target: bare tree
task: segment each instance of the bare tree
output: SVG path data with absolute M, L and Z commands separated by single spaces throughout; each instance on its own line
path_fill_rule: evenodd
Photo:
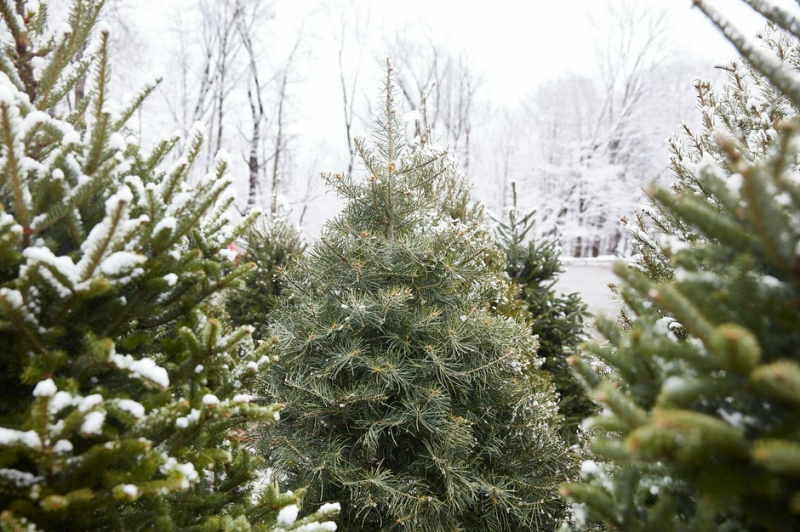
M 214 0 L 201 0 L 200 6 L 203 19 L 204 31 L 215 36 L 216 48 L 216 58 L 215 79 L 213 85 L 213 111 L 211 115 L 211 130 L 213 134 L 208 143 L 209 153 L 209 161 L 222 148 L 224 135 L 226 103 L 230 94 L 236 87 L 235 79 L 239 73 L 235 72 L 237 55 L 242 46 L 241 40 L 237 38 L 237 23 L 244 14 L 246 0 L 236 0 L 221 2 Z
M 262 21 L 263 17 L 258 16 L 262 7 L 261 2 L 254 2 L 250 13 L 245 13 L 237 19 L 237 30 L 247 55 L 249 71 L 247 87 L 247 96 L 252 122 L 252 131 L 249 141 L 249 150 L 247 158 L 249 176 L 248 185 L 248 199 L 243 213 L 247 214 L 255 205 L 257 201 L 257 191 L 260 186 L 259 178 L 261 170 L 261 164 L 259 160 L 260 147 L 262 140 L 262 131 L 267 120 L 263 96 L 263 91 L 274 78 L 264 83 L 260 74 L 258 51 L 253 37 L 256 21 Z
M 243 45 L 238 36 L 237 22 L 243 16 L 246 6 L 257 0 L 234 0 L 223 2 L 212 0 L 198 0 L 193 9 L 186 9 L 178 12 L 175 27 L 177 49 L 173 53 L 179 79 L 178 83 L 173 83 L 166 95 L 168 105 L 175 124 L 181 126 L 198 121 L 205 123 L 209 129 L 207 165 L 211 162 L 215 153 L 220 150 L 225 142 L 226 113 L 231 95 L 237 88 L 239 80 L 247 71 L 240 63 L 239 57 Z
M 333 37 L 337 45 L 337 56 L 339 71 L 340 84 L 342 92 L 342 105 L 345 127 L 345 132 L 349 157 L 347 175 L 352 176 L 355 158 L 355 151 L 352 127 L 355 115 L 356 97 L 363 57 L 364 44 L 369 24 L 370 16 L 368 10 L 360 9 L 355 0 L 344 0 L 338 10 L 331 3 L 327 4 L 327 13 Z
M 294 46 L 285 61 L 281 70 L 278 75 L 276 130 L 272 160 L 272 185 L 271 192 L 270 213 L 273 219 L 278 215 L 278 205 L 279 187 L 282 180 L 281 171 L 282 157 L 285 151 L 287 139 L 285 131 L 285 114 L 289 95 L 287 91 L 287 86 L 290 75 L 292 64 L 300 46 L 303 33 L 302 30 L 298 33 Z
M 304 37 L 304 25 L 298 30 L 293 46 L 283 61 L 276 66 L 268 65 L 262 56 L 267 55 L 276 55 L 273 49 L 257 46 L 255 36 L 267 20 L 273 19 L 272 4 L 264 5 L 260 0 L 252 1 L 250 8 L 243 11 L 237 24 L 238 33 L 245 50 L 248 63 L 247 98 L 251 119 L 251 133 L 248 139 L 248 153 L 246 159 L 248 167 L 248 200 L 243 212 L 248 213 L 257 203 L 257 193 L 261 186 L 262 178 L 266 178 L 268 173 L 267 165 L 271 166 L 269 212 L 273 220 L 277 215 L 279 190 L 282 179 L 287 147 L 286 117 L 290 95 L 288 90 L 293 65 Z M 274 138 L 267 154 L 267 130 L 270 126 L 274 128 Z M 274 104 L 272 117 L 267 117 L 267 108 L 270 103 Z
M 662 154 L 666 131 L 657 125 L 680 120 L 673 116 L 666 117 L 659 103 L 664 96 L 661 87 L 675 71 L 669 69 L 665 45 L 669 22 L 663 13 L 652 10 L 651 6 L 626 0 L 609 0 L 602 20 L 594 19 L 598 34 L 596 43 L 599 78 L 567 75 L 554 82 L 540 86 L 528 100 L 526 114 L 536 127 L 533 159 L 536 167 L 533 190 L 540 199 L 538 228 L 546 234 L 557 237 L 568 254 L 581 257 L 624 252 L 626 236 L 618 220 L 640 201 L 642 184 L 656 178 L 666 166 L 666 154 Z
M 318 181 L 318 176 L 313 169 L 318 168 L 319 157 L 315 157 L 310 167 L 312 170 L 306 172 L 306 179 L 304 184 L 303 195 L 299 198 L 299 202 L 302 207 L 297 224 L 302 228 L 309 207 L 312 203 L 321 197 L 321 193 L 316 185 Z

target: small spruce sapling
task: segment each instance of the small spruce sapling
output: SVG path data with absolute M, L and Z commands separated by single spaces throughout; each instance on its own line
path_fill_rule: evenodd
M 538 357 L 544 360 L 541 368 L 550 373 L 559 397 L 559 412 L 562 417 L 560 433 L 568 442 L 576 442 L 579 437 L 581 422 L 595 412 L 595 406 L 567 364 L 567 359 L 585 338 L 583 321 L 586 314 L 586 306 L 577 294 L 557 294 L 554 289 L 559 274 L 563 272 L 559 259 L 560 250 L 554 241 L 544 240 L 525 242 L 526 237 L 535 224 L 535 210 L 520 214 L 518 210 L 516 184 L 512 181 L 512 204 L 508 209 L 508 220 L 491 215 L 496 225 L 495 229 L 500 246 L 505 254 L 506 270 L 512 282 L 519 287 L 519 296 L 529 314 L 531 333 L 539 339 Z
M 267 222 L 262 219 L 248 230 L 238 245 L 244 248 L 241 259 L 255 265 L 254 269 L 245 276 L 241 285 L 229 291 L 226 298 L 225 305 L 232 324 L 236 326 L 251 324 L 254 326 L 253 338 L 257 341 L 264 341 L 270 339 L 271 314 L 277 306 L 277 298 L 281 296 L 285 288 L 286 281 L 282 278 L 281 273 L 288 265 L 302 255 L 307 245 L 298 231 L 286 217 Z
M 319 242 L 287 274 L 289 295 L 278 308 L 274 330 L 279 340 L 276 370 L 266 376 L 264 392 L 270 399 L 287 404 L 281 423 L 263 428 L 262 443 L 270 468 L 291 487 L 307 487 L 306 503 L 328 500 L 342 502 L 341 524 L 344 530 L 497 531 L 552 529 L 564 510 L 555 490 L 559 479 L 570 478 L 575 461 L 556 431 L 558 414 L 550 381 L 536 366 L 536 341 L 523 322 L 498 315 L 494 308 L 509 290 L 502 257 L 488 233 L 476 220 L 463 221 L 443 213 L 441 197 L 427 192 L 436 181 L 455 172 L 452 160 L 430 148 L 412 150 L 405 142 L 396 116 L 393 74 L 388 66 L 384 104 L 373 147 L 360 140 L 356 145 L 367 174 L 363 179 L 329 174 L 328 181 L 347 202 L 342 214 L 328 223 Z

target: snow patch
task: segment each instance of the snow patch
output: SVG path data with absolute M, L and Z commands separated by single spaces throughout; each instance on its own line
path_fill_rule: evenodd
M 299 508 L 296 504 L 291 504 L 281 509 L 277 517 L 276 523 L 277 525 L 286 526 L 292 525 L 296 520 L 298 516 L 299 512 Z
M 174 231 L 177 225 L 177 219 L 171 216 L 167 216 L 158 222 L 153 230 L 153 234 L 157 234 L 161 231 L 165 229 L 169 230 L 170 232 Z
M 728 178 L 726 182 L 727 187 L 731 193 L 735 194 L 739 194 L 744 183 L 744 177 L 739 173 L 735 173 Z
M 32 449 L 41 449 L 42 443 L 37 433 L 31 430 L 26 432 L 0 427 L 0 446 L 4 446 L 6 447 L 18 444 L 21 444 Z
M 331 521 L 327 521 L 321 523 L 315 522 L 302 525 L 299 527 L 294 529 L 295 532 L 329 532 L 337 530 L 337 525 Z
M 105 34 L 107 35 L 111 33 L 111 27 L 109 23 L 105 20 L 101 20 L 97 25 L 97 29 L 101 34 Z
M 53 447 L 53 451 L 58 454 L 62 454 L 72 452 L 73 448 L 73 444 L 67 440 L 62 439 L 57 441 Z
M 318 510 L 318 512 L 322 513 L 337 512 L 341 511 L 341 507 L 340 503 L 324 503 Z
M 159 366 L 150 358 L 145 358 L 138 360 L 134 359 L 131 355 L 120 355 L 112 352 L 110 360 L 117 368 L 130 371 L 135 377 L 153 382 L 165 389 L 169 386 L 169 377 L 167 371 L 163 368 Z
M 220 255 L 229 261 L 232 262 L 237 258 L 238 254 L 235 250 L 232 250 L 228 248 L 221 248 L 219 251 L 219 255 Z
M 100 271 L 107 276 L 112 277 L 119 276 L 129 271 L 138 265 L 146 261 L 148 257 L 135 253 L 123 251 L 114 252 L 100 264 Z
M 220 400 L 215 395 L 211 394 L 207 394 L 203 396 L 202 400 L 203 404 L 210 406 L 215 406 L 219 404 Z
M 18 488 L 29 488 L 42 481 L 43 477 L 36 476 L 30 473 L 14 469 L 2 468 L 0 471 L 0 478 L 4 478 L 14 484 Z
M 8 86 L 2 85 L 0 88 L 0 105 L 4 105 L 8 107 L 13 106 L 15 102 L 14 99 L 14 94 Z
M 662 385 L 662 391 L 668 393 L 673 393 L 678 392 L 684 388 L 686 381 L 681 377 L 675 376 L 671 376 L 666 379 Z
M 63 136 L 62 141 L 62 146 L 66 147 L 79 144 L 81 140 L 80 134 L 74 130 L 66 132 Z
M 105 420 L 105 416 L 104 412 L 94 411 L 87 415 L 81 427 L 81 432 L 87 435 L 91 435 L 100 434 L 102 431 L 102 426 Z
M 186 479 L 192 482 L 198 479 L 199 477 L 198 473 L 197 473 L 193 464 L 189 462 L 183 464 L 179 464 L 176 468 Z
M 103 397 L 99 394 L 92 394 L 79 400 L 78 407 L 79 412 L 86 412 L 94 408 L 99 405 L 103 402 Z
M 247 394 L 237 394 L 232 399 L 234 403 L 249 403 L 254 397 L 253 395 Z
M 123 136 L 117 132 L 115 132 L 109 137 L 108 144 L 109 148 L 113 150 L 122 151 L 126 149 L 127 144 Z
M 58 391 L 51 399 L 48 406 L 48 410 L 50 414 L 56 414 L 65 408 L 73 404 L 73 398 L 71 394 L 67 392 L 63 391 Z
M 127 399 L 120 399 L 116 401 L 117 406 L 122 410 L 127 412 L 131 414 L 134 418 L 139 419 L 143 417 L 145 413 L 145 409 L 143 405 L 135 401 Z
M 581 477 L 585 479 L 586 478 L 601 473 L 601 470 L 599 466 L 595 461 L 591 460 L 587 460 L 582 462 L 581 467 Z
M 57 392 L 57 388 L 54 382 L 51 378 L 38 382 L 33 391 L 33 396 L 38 397 L 52 397 Z

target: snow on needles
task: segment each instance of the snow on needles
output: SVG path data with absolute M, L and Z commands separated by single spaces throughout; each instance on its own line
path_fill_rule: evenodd
M 91 411 L 85 418 L 80 431 L 86 435 L 94 435 L 102 433 L 102 426 L 105 420 L 105 413 L 98 411 Z
M 281 509 L 277 517 L 276 525 L 283 525 L 288 526 L 293 524 L 296 520 L 298 516 L 299 512 L 299 508 L 296 504 L 291 504 Z
M 147 257 L 135 253 L 123 251 L 119 251 L 112 254 L 103 261 L 100 266 L 101 272 L 108 276 L 113 277 L 121 275 L 128 272 L 136 266 L 146 261 Z
M 31 430 L 25 432 L 17 430 L 0 427 L 0 446 L 7 447 L 18 445 L 23 445 L 32 449 L 41 449 L 42 445 L 41 439 L 35 431 Z
M 51 397 L 56 394 L 57 388 L 54 382 L 51 378 L 38 382 L 33 391 L 33 396 L 38 397 Z
M 166 369 L 159 366 L 150 358 L 143 358 L 139 360 L 134 359 L 131 355 L 122 355 L 112 352 L 110 360 L 114 365 L 120 369 L 129 371 L 134 377 L 154 383 L 165 389 L 169 386 L 169 377 Z
M 143 405 L 135 401 L 128 399 L 119 399 L 115 401 L 117 406 L 122 410 L 131 414 L 134 418 L 138 419 L 142 418 L 145 414 L 145 409 Z

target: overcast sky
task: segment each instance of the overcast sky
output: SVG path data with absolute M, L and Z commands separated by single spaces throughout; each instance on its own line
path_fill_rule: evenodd
M 382 39 L 397 32 L 428 32 L 454 49 L 466 51 L 483 80 L 482 90 L 493 101 L 510 104 L 523 97 L 540 82 L 555 79 L 567 72 L 590 75 L 596 72 L 595 40 L 598 33 L 590 20 L 601 27 L 608 0 L 351 0 L 360 16 L 369 20 L 370 35 L 362 58 L 362 81 L 381 80 L 380 70 L 375 59 Z M 317 117 L 326 113 L 341 113 L 341 99 L 335 46 L 326 9 L 338 10 L 349 0 L 275 0 L 276 22 L 265 27 L 265 39 L 274 39 L 278 47 L 288 48 L 294 41 L 298 27 L 303 26 L 308 37 L 304 60 L 296 73 L 299 82 L 296 91 L 302 94 L 304 114 Z M 713 74 L 713 65 L 737 57 L 733 49 L 690 0 L 630 0 L 632 4 L 645 5 L 654 10 L 662 11 L 671 28 L 667 43 L 679 53 L 686 53 L 699 60 L 696 64 L 704 71 L 687 74 L 687 86 L 695 76 L 707 77 Z M 126 15 L 142 33 L 139 48 L 144 70 L 156 69 L 170 76 L 175 67 L 163 52 L 164 39 L 176 25 L 177 16 L 188 0 L 122 0 L 127 2 Z M 709 0 L 729 17 L 746 33 L 752 35 L 762 27 L 760 20 L 741 0 Z M 789 0 L 777 0 L 782 4 L 797 6 Z M 330 132 L 319 131 L 320 136 Z
M 543 82 L 556 79 L 568 72 L 589 76 L 597 74 L 596 39 L 606 21 L 608 0 L 275 0 L 275 20 L 264 25 L 261 38 L 270 43 L 270 52 L 279 62 L 294 42 L 300 26 L 304 26 L 303 55 L 294 70 L 292 121 L 296 138 L 307 144 L 330 146 L 330 153 L 340 153 L 343 157 L 318 162 L 321 167 L 338 169 L 346 162 L 341 91 L 335 41 L 327 11 L 338 11 L 351 1 L 358 16 L 369 21 L 369 34 L 362 53 L 361 83 L 376 88 L 358 96 L 376 98 L 382 74 L 377 58 L 381 55 L 381 44 L 396 34 L 427 32 L 452 50 L 466 52 L 483 81 L 482 97 L 494 104 L 515 104 Z M 671 30 L 666 38 L 667 48 L 692 59 L 692 72 L 686 72 L 686 86 L 689 93 L 694 77 L 714 77 L 713 66 L 736 58 L 737 54 L 716 29 L 689 0 L 629 0 L 630 4 L 662 12 Z M 126 4 L 124 19 L 134 31 L 116 59 L 137 56 L 144 80 L 148 70 L 155 69 L 165 73 L 167 85 L 178 67 L 169 53 L 170 39 L 189 0 L 120 0 Z M 763 27 L 763 21 L 740 0 L 706 0 L 732 20 L 745 34 L 753 35 Z M 366 134 L 367 124 L 355 123 L 353 133 L 358 137 Z M 798 5 L 791 0 L 776 0 L 781 4 L 794 8 Z M 125 88 L 137 81 L 125 79 Z M 300 173 L 313 170 L 300 168 Z
M 518 99 L 540 81 L 556 78 L 567 71 L 588 74 L 595 70 L 595 49 L 593 40 L 597 32 L 592 27 L 591 18 L 601 23 L 607 0 L 402 0 L 355 0 L 361 11 L 369 14 L 371 26 L 387 32 L 412 30 L 427 27 L 433 34 L 450 42 L 453 47 L 466 49 L 478 70 L 485 73 L 487 89 L 499 99 Z M 693 51 L 698 55 L 719 62 L 735 57 L 735 52 L 714 27 L 689 0 L 633 0 L 632 4 L 645 2 L 652 10 L 663 11 L 673 26 L 670 39 L 676 49 Z M 739 0 L 717 0 L 710 2 L 734 21 L 749 35 L 761 29 L 760 19 Z M 321 3 L 316 0 L 278 0 L 279 16 L 297 21 L 311 13 Z M 313 31 L 322 32 L 325 26 L 312 24 Z M 333 5 L 342 3 L 331 0 Z
M 591 24 L 603 26 L 608 0 L 402 0 L 353 0 L 362 17 L 368 17 L 371 34 L 363 56 L 368 68 L 362 68 L 362 80 L 378 80 L 382 77 L 374 59 L 381 40 L 394 33 L 428 31 L 437 38 L 447 41 L 452 48 L 465 50 L 483 79 L 482 91 L 492 100 L 499 103 L 513 103 L 526 95 L 542 81 L 553 80 L 567 72 L 589 75 L 596 73 L 595 41 L 598 32 Z M 289 41 L 294 28 L 304 19 L 308 33 L 320 40 L 304 74 L 305 90 L 313 91 L 313 97 L 304 98 L 304 108 L 309 115 L 318 116 L 335 108 L 340 113 L 340 97 L 335 49 L 330 43 L 330 25 L 319 5 L 341 6 L 345 0 L 277 0 L 277 19 L 291 24 L 278 24 L 278 31 L 287 32 L 280 40 Z M 727 62 L 736 57 L 736 52 L 717 30 L 689 0 L 631 0 L 631 4 L 646 5 L 652 10 L 662 11 L 671 29 L 667 38 L 668 46 L 699 60 L 695 63 L 700 71 L 687 73 L 687 88 L 694 77 L 712 77 L 714 64 Z M 713 0 L 712 4 L 727 15 L 747 34 L 752 35 L 762 28 L 762 20 L 740 0 Z

